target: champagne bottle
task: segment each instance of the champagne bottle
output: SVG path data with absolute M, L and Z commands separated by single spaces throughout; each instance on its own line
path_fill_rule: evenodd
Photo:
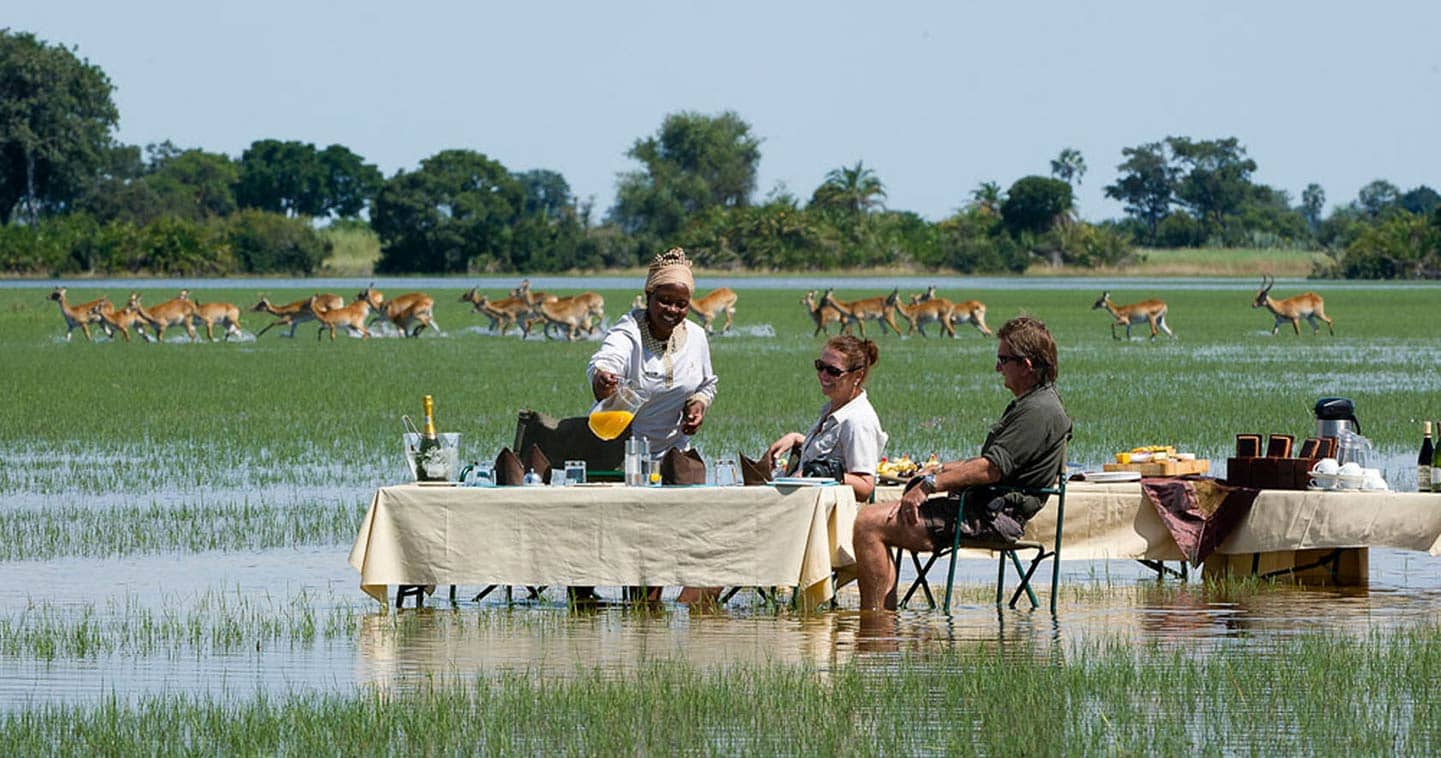
M 1426 420 L 1423 424 L 1423 439 L 1418 458 L 1418 492 L 1426 492 L 1431 490 L 1433 486 L 1432 477 L 1433 473 L 1432 469 L 1435 462 L 1435 450 L 1432 437 L 1432 422 Z
M 1441 446 L 1436 446 L 1433 456 L 1431 472 L 1431 492 L 1441 493 Z M 1441 426 L 1441 422 L 1438 422 L 1438 426 Z
M 424 422 L 417 452 L 417 481 L 432 481 L 445 480 L 444 476 L 435 476 L 432 470 L 440 468 L 441 459 L 443 455 L 438 434 L 434 422 L 434 405 L 432 396 L 426 395 L 423 399 Z

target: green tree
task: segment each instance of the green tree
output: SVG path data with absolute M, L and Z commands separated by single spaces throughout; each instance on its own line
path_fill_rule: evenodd
M 371 203 L 384 182 L 384 178 L 377 166 L 363 162 L 362 158 L 344 146 L 332 144 L 319 153 L 319 161 L 324 177 L 324 197 L 321 205 L 323 209 L 317 216 L 332 215 L 342 218 L 355 218 Z
M 1014 236 L 1024 232 L 1043 233 L 1049 230 L 1058 222 L 1068 219 L 1073 206 L 1073 197 L 1070 185 L 1061 180 L 1033 175 L 1021 178 L 1011 186 L 1001 207 L 1001 215 L 1005 226 Z
M 656 135 L 635 142 L 626 155 L 642 164 L 642 170 L 621 174 L 618 181 L 617 202 L 609 215 L 627 233 L 645 235 L 655 242 L 674 237 L 684 226 L 689 217 L 714 207 L 738 208 L 747 206 L 755 185 L 757 168 L 760 157 L 759 140 L 750 134 L 750 128 L 736 113 L 727 111 L 717 116 L 689 112 L 667 115 Z
M 1431 214 L 1436 208 L 1441 207 L 1441 195 L 1431 188 L 1425 185 L 1421 185 L 1402 194 L 1398 200 L 1398 205 L 1405 210 L 1416 215 L 1425 216 Z
M 1397 186 L 1387 181 L 1377 179 L 1364 186 L 1358 191 L 1357 204 L 1358 209 L 1371 219 L 1379 219 L 1387 210 L 1399 204 L 1401 193 Z
M 1177 171 L 1170 165 L 1164 144 L 1153 142 L 1121 150 L 1125 161 L 1117 166 L 1119 176 L 1116 182 L 1103 188 L 1105 195 L 1122 203 L 1126 213 L 1141 222 L 1145 229 L 1147 242 L 1154 241 L 1158 223 L 1169 214 L 1173 200 Z
M 1305 219 L 1312 234 L 1319 228 L 1325 205 L 1325 192 L 1319 184 L 1311 183 L 1302 192 L 1300 211 Z
M 235 212 L 238 206 L 233 188 L 239 176 L 239 170 L 229 156 L 196 149 L 190 149 L 174 153 L 167 151 L 155 153 L 159 157 L 150 165 L 150 171 L 143 180 L 161 200 L 163 206 L 172 214 L 193 220 L 227 216 Z
M 1424 217 L 1402 211 L 1390 214 L 1378 222 L 1366 225 L 1347 246 L 1339 264 L 1340 273 L 1347 278 L 1386 279 L 1441 279 L 1441 229 Z
M 304 220 L 255 209 L 245 209 L 228 218 L 222 230 L 238 270 L 247 273 L 310 275 L 317 271 L 331 250 L 331 243 L 323 238 Z
M 266 139 L 256 141 L 242 154 L 236 192 L 239 205 L 294 216 L 300 215 L 316 217 L 355 217 L 368 205 L 384 181 L 378 169 L 342 145 L 330 145 L 322 151 L 309 143 Z
M 113 86 L 101 69 L 77 57 L 73 51 L 37 40 L 33 35 L 0 29 L 0 225 L 9 223 L 19 205 L 33 225 L 42 213 L 64 207 L 94 184 L 95 179 L 107 163 L 118 112 L 111 99 Z
M 1167 137 L 1166 142 L 1174 158 L 1175 167 L 1179 177 L 1174 190 L 1176 200 L 1192 211 L 1193 215 L 1210 225 L 1220 227 L 1227 216 L 1234 215 L 1254 192 L 1250 177 L 1256 168 L 1256 162 L 1246 157 L 1246 150 L 1240 146 L 1236 138 L 1194 141 L 1185 137 Z
M 981 214 L 999 216 L 1001 205 L 1004 199 L 1004 192 L 998 183 L 994 181 L 987 181 L 980 184 L 971 194 L 971 200 L 967 207 L 979 211 Z
M 384 272 L 460 273 L 477 270 L 512 270 L 512 227 L 520 216 L 525 193 L 520 183 L 501 164 L 475 151 L 448 149 L 422 161 L 418 171 L 398 173 L 387 182 L 377 196 L 371 216 L 372 225 L 383 246 L 376 270 Z
M 523 214 L 528 215 L 538 215 L 548 219 L 558 219 L 573 209 L 574 202 L 569 185 L 562 174 L 550 170 L 539 169 L 516 173 L 515 178 L 521 184 L 524 194 Z
M 1080 151 L 1073 148 L 1067 147 L 1060 152 L 1057 158 L 1050 162 L 1052 177 L 1065 181 L 1069 185 L 1078 186 L 1082 183 L 1082 179 L 1087 170 L 1086 164 Z
M 840 167 L 828 172 L 823 182 L 814 192 L 810 202 L 811 208 L 839 210 L 854 215 L 858 215 L 883 207 L 883 200 L 887 196 L 883 184 L 873 170 L 865 168 L 861 160 L 852 167 Z

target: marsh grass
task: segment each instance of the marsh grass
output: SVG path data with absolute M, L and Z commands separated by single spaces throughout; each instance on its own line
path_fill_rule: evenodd
M 337 224 L 319 230 L 319 234 L 332 245 L 331 253 L 322 264 L 322 272 L 327 275 L 340 276 L 368 276 L 373 273 L 374 267 L 380 256 L 380 244 L 377 236 L 368 226 L 357 224 Z
M 188 485 L 232 467 L 283 474 L 332 467 L 336 475 L 395 459 L 400 414 L 416 412 L 420 394 L 434 394 L 441 428 L 464 433 L 462 456 L 488 457 L 512 440 L 516 409 L 530 407 L 560 416 L 582 414 L 591 403 L 582 377 L 594 344 L 503 338 L 480 333 L 485 322 L 458 300 L 464 281 L 451 290 L 433 290 L 444 334 L 413 339 L 317 341 L 309 324 L 292 340 L 268 334 L 260 341 L 220 344 L 63 343 L 59 316 L 40 290 L 0 290 L 0 342 L 8 353 L 8 398 L 0 446 L 59 455 L 76 450 L 125 460 L 92 476 L 117 485 L 134 476 Z M 985 299 L 993 327 L 1021 311 L 1047 319 L 1060 342 L 1062 394 L 1078 426 L 1071 459 L 1096 466 L 1118 448 L 1172 442 L 1204 455 L 1223 457 L 1239 431 L 1307 434 L 1314 398 L 1335 393 L 1354 398 L 1366 432 L 1381 449 L 1409 450 L 1420 418 L 1439 416 L 1441 346 L 1416 324 L 1429 323 L 1440 289 L 1432 287 L 1326 289 L 1323 282 L 1306 283 L 1325 295 L 1338 335 L 1270 336 L 1270 314 L 1252 309 L 1246 291 L 1160 290 L 1133 282 L 1112 289 L 1117 302 L 1156 296 L 1167 299 L 1178 339 L 1112 341 L 1106 314 L 1088 309 L 1098 293 L 1016 289 L 941 294 Z M 812 424 L 821 399 L 809 364 L 821 341 L 798 301 L 803 284 L 794 291 L 741 290 L 738 335 L 716 336 L 711 345 L 721 393 L 696 442 L 707 459 L 742 451 L 755 456 L 781 432 Z M 993 371 L 994 343 L 963 327 L 960 339 L 878 336 L 882 357 L 871 378 L 871 396 L 891 440 L 887 452 L 954 457 L 973 453 L 1009 398 Z M 195 293 L 202 299 L 252 304 L 258 292 L 214 290 Z M 631 293 L 605 291 L 613 320 Z M 125 294 L 76 288 L 71 299 Z M 250 334 L 269 320 L 247 312 L 243 319 Z M 309 292 L 273 290 L 272 299 L 299 298 Z M 859 290 L 837 292 L 844 299 L 877 293 Z
M 1030 754 L 1431 753 L 1441 734 L 1436 672 L 1441 664 L 1441 632 L 1431 628 L 1357 638 L 1312 635 L 1263 649 L 1241 646 L 1199 657 L 1174 649 L 1101 641 L 1074 651 L 976 648 L 894 658 L 862 657 L 834 669 L 763 663 L 704 670 L 681 662 L 659 662 L 622 675 L 593 669 L 559 681 L 522 672 L 445 682 L 413 692 L 366 690 L 348 694 L 294 693 L 235 702 L 222 696 L 170 694 L 96 703 L 35 705 L 0 715 L 0 734 L 9 750 L 22 754 L 83 751 L 98 745 L 119 754 L 270 753 L 305 754 L 482 753 Z

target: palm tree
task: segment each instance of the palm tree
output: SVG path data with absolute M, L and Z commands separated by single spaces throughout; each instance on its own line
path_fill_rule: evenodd
M 1078 150 L 1069 147 L 1062 150 L 1056 159 L 1051 160 L 1051 172 L 1052 176 L 1074 186 L 1079 186 L 1087 169 L 1084 159 Z
M 865 168 L 861 160 L 853 167 L 841 167 L 828 172 L 824 181 L 815 191 L 810 203 L 811 207 L 840 209 L 855 214 L 860 214 L 875 208 L 884 207 L 882 201 L 886 196 L 883 184 L 873 170 Z
M 1002 190 L 999 184 L 993 181 L 987 181 L 979 185 L 971 194 L 971 201 L 970 206 L 984 215 L 998 215 L 1003 200 Z

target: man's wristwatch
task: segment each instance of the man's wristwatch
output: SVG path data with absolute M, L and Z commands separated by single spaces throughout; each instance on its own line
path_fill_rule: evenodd
M 919 487 L 928 495 L 934 494 L 937 490 L 936 476 L 932 473 L 923 476 Z

